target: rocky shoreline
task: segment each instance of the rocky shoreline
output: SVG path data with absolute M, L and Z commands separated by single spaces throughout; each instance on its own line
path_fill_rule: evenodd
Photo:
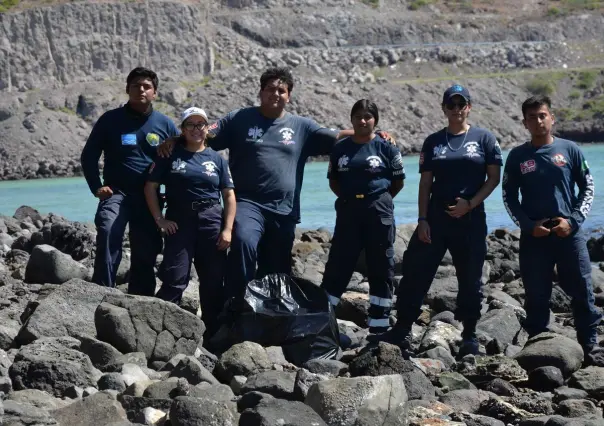
M 68 221 L 54 214 L 42 215 L 28 207 L 21 207 L 13 217 L 0 216 L 0 425 L 144 425 L 277 426 L 465 425 L 470 426 L 604 425 L 604 367 L 582 367 L 583 352 L 575 340 L 569 300 L 555 284 L 551 302 L 552 330 L 529 340 L 521 327 L 525 313 L 522 307 L 524 291 L 519 275 L 518 232 L 499 229 L 488 235 L 488 253 L 483 272 L 484 285 L 483 316 L 477 328 L 484 355 L 457 359 L 462 327 L 453 317 L 456 300 L 456 279 L 449 255 L 444 258 L 413 332 L 417 357 L 404 361 L 398 348 L 387 344 L 369 345 L 364 323 L 369 295 L 365 264 L 361 260 L 336 312 L 344 346 L 336 360 L 314 360 L 298 366 L 287 361 L 280 347 L 264 347 L 252 342 L 239 343 L 222 353 L 211 354 L 202 346 L 204 327 L 199 307 L 196 276 L 187 290 L 182 308 L 156 299 L 123 294 L 129 271 L 129 249 L 127 243 L 116 289 L 103 288 L 90 283 L 95 231 L 91 225 Z M 294 276 L 320 284 L 332 237 L 326 229 L 298 232 L 292 255 Z M 398 226 L 395 250 L 396 271 L 400 274 L 402 257 L 414 225 Z M 597 305 L 604 306 L 604 268 L 594 267 L 593 274 Z M 604 261 L 604 239 L 590 239 L 590 254 L 593 262 Z

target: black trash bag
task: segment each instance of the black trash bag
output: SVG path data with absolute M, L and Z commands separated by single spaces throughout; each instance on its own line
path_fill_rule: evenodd
M 310 359 L 333 359 L 337 356 L 340 344 L 339 330 L 334 310 L 324 290 L 309 281 L 302 279 L 295 279 L 285 274 L 271 274 L 263 278 L 249 282 L 246 288 L 243 305 L 235 313 L 231 313 L 227 336 L 223 332 L 213 338 L 212 346 L 219 345 L 224 349 L 228 346 L 246 341 L 255 342 L 265 347 L 272 346 L 281 346 L 286 359 L 293 364 L 300 366 Z

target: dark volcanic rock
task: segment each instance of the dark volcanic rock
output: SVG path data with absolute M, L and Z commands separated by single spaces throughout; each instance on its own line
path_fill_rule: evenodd
M 112 294 L 106 296 L 95 312 L 95 322 L 98 338 L 112 345 L 123 353 L 132 352 L 143 352 L 149 362 L 158 361 L 166 362 L 176 354 L 181 353 L 188 355 L 194 354 L 205 330 L 203 322 L 196 316 L 180 308 L 176 305 L 156 298 L 127 295 L 116 295 Z
M 59 397 L 71 386 L 75 385 L 84 388 L 90 386 L 95 386 L 101 374 L 92 364 L 88 356 L 78 351 L 80 343 L 75 339 L 67 337 L 61 338 L 43 338 L 21 348 L 17 354 L 9 372 L 15 390 L 30 389 L 37 389 L 45 391 Z
M 38 300 L 38 305 L 21 329 L 17 338 L 20 345 L 29 343 L 41 337 L 56 337 L 69 336 L 76 337 L 81 335 L 96 336 L 96 329 L 94 319 L 96 309 L 106 295 L 111 294 L 120 295 L 120 290 L 101 286 L 78 279 L 73 279 L 58 287 L 42 300 Z
M 413 371 L 415 367 L 413 363 L 403 358 L 400 348 L 397 346 L 382 342 L 377 345 L 369 346 L 363 349 L 356 358 L 351 361 L 349 365 L 349 369 L 351 376 L 355 377 L 360 376 L 376 376 L 394 374 Z

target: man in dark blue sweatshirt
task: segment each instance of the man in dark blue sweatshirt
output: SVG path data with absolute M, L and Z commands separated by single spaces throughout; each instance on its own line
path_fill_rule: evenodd
M 581 227 L 591 208 L 594 197 L 594 181 L 582 152 L 575 143 L 552 136 L 551 132 L 554 120 L 551 110 L 551 100 L 545 96 L 536 96 L 528 99 L 522 104 L 523 123 L 531 135 L 531 141 L 512 149 L 505 164 L 502 191 L 504 204 L 513 221 L 521 228 L 520 251 L 520 268 L 525 290 L 525 306 L 527 317 L 524 326 L 531 337 L 547 330 L 550 316 L 549 304 L 551 296 L 555 265 L 558 273 L 560 287 L 571 297 L 578 341 L 584 349 L 587 363 L 593 360 L 594 349 L 597 343 L 597 327 L 601 319 L 601 314 L 595 306 L 591 276 L 591 266 L 584 233 Z M 519 190 L 523 198 L 519 202 Z M 575 184 L 578 188 L 578 194 L 575 193 Z
M 131 265 L 128 290 L 130 294 L 153 296 L 155 292 L 155 277 L 154 268 L 157 256 L 162 249 L 162 237 L 146 204 L 143 191 L 148 167 L 155 159 L 157 147 L 164 139 L 181 134 L 170 118 L 152 109 L 152 103 L 157 93 L 158 79 L 156 73 L 151 70 L 139 67 L 131 71 L 127 78 L 126 92 L 130 98 L 124 106 L 107 112 L 101 116 L 94 126 L 81 155 L 83 172 L 91 192 L 100 200 L 95 218 L 97 233 L 93 282 L 104 286 L 115 287 L 116 274 L 122 257 L 122 245 L 125 229 L 128 223 L 131 252 Z M 103 182 L 101 181 L 98 164 L 101 154 L 104 154 Z

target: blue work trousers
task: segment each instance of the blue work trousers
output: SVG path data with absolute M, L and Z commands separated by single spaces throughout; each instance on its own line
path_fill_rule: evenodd
M 115 287 L 117 271 L 122 258 L 122 248 L 125 230 L 128 224 L 131 253 L 131 265 L 129 277 L 128 294 L 152 296 L 155 292 L 156 281 L 154 268 L 157 256 L 162 251 L 162 240 L 161 235 L 148 208 L 142 191 L 135 195 L 126 195 L 114 190 L 114 194 L 110 197 L 99 202 L 95 219 L 95 224 L 97 229 L 96 246 L 96 256 L 94 266 L 93 282 L 104 286 Z
M 386 192 L 372 199 L 351 199 L 339 198 L 336 202 L 336 225 L 321 287 L 328 293 L 331 303 L 336 306 L 349 283 L 361 251 L 365 250 L 370 290 L 370 302 L 367 323 L 369 328 L 386 330 L 389 326 L 389 315 L 391 310 L 394 273 L 394 251 L 393 247 L 396 233 L 393 200 L 390 193 Z
M 261 278 L 269 274 L 276 273 L 291 274 L 291 253 L 295 236 L 296 219 L 291 216 L 281 215 L 262 208 L 255 204 L 241 200 L 237 200 L 237 210 L 234 225 L 234 232 L 228 259 L 225 290 L 228 298 L 233 299 L 236 306 L 242 301 L 247 283 L 257 278 Z
M 222 229 L 223 217 L 223 210 L 220 203 L 206 209 L 192 210 L 190 204 L 179 208 L 168 208 L 166 218 L 177 223 L 178 227 L 177 232 L 166 237 L 163 259 L 160 276 L 162 285 L 156 296 L 164 300 L 179 304 L 190 280 L 191 268 L 194 263 L 199 279 L 199 294 L 202 317 L 209 334 L 213 334 L 218 327 L 217 320 L 224 304 L 223 282 L 226 265 L 226 251 L 217 250 L 217 243 Z
M 410 329 L 413 322 L 419 317 L 424 299 L 429 290 L 440 264 L 447 250 L 450 252 L 456 272 L 458 287 L 457 303 L 455 315 L 456 319 L 463 322 L 472 331 L 480 317 L 482 294 L 482 273 L 486 252 L 486 237 L 487 233 L 486 216 L 482 209 L 478 208 L 469 212 L 461 218 L 452 218 L 446 212 L 444 206 L 431 205 L 428 218 L 431 232 L 431 244 L 425 243 L 419 240 L 417 228 L 412 236 L 403 258 L 402 276 L 397 292 L 397 316 L 401 327 Z
M 537 238 L 525 233 L 521 233 L 520 246 L 520 269 L 525 291 L 525 308 L 527 316 L 524 326 L 530 336 L 546 331 L 549 323 L 550 315 L 550 303 L 554 274 L 554 266 L 556 266 L 559 280 L 559 285 L 571 299 L 571 304 L 574 316 L 578 342 L 585 348 L 596 344 L 597 334 L 597 327 L 601 319 L 601 313 L 595 306 L 591 275 L 591 265 L 586 243 L 585 234 L 580 229 L 566 238 L 557 237 L 554 233 L 547 237 Z

